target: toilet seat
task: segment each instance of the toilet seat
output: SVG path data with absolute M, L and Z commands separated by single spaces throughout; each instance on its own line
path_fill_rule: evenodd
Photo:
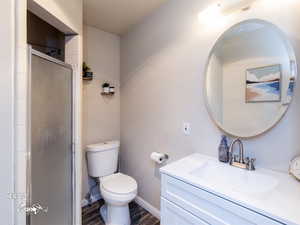
M 104 190 L 104 191 L 114 195 L 127 195 L 136 194 L 137 190 L 137 182 L 131 177 L 121 173 L 117 173 L 102 178 L 100 184 L 101 182 L 101 189 Z

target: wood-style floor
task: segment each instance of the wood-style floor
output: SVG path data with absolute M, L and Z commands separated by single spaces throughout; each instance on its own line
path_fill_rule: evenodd
M 160 221 L 155 217 L 152 215 L 147 211 L 138 205 L 134 202 L 133 202 L 129 204 L 132 225 L 160 225 Z M 84 207 L 82 210 L 82 225 L 105 225 L 105 224 L 99 213 L 100 208 L 104 203 L 103 199 L 89 206 Z

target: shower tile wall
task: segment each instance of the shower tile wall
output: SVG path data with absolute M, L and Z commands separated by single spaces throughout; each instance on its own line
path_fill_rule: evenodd
M 16 48 L 15 81 L 15 193 L 26 193 L 26 149 L 26 116 L 27 82 L 27 45 L 26 24 L 23 22 L 26 21 L 27 0 L 17 0 L 16 3 Z M 18 214 L 15 214 L 15 224 L 25 224 L 26 216 L 24 212 L 18 212 Z M 18 209 L 23 202 L 23 199 L 18 199 L 15 203 L 15 208 Z

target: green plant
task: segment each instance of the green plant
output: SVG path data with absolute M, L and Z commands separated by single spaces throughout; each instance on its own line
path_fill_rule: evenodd
M 103 88 L 110 87 L 110 84 L 106 82 L 102 84 L 102 86 Z
M 82 66 L 83 70 L 84 74 L 85 73 L 90 71 L 90 66 L 89 68 L 85 62 L 83 62 L 83 68 Z

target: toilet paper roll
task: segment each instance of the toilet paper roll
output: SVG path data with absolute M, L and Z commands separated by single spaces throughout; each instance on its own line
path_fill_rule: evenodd
M 164 160 L 165 162 L 167 158 L 165 154 L 156 152 L 153 152 L 151 155 L 151 159 L 157 163 L 160 164 L 164 162 Z

